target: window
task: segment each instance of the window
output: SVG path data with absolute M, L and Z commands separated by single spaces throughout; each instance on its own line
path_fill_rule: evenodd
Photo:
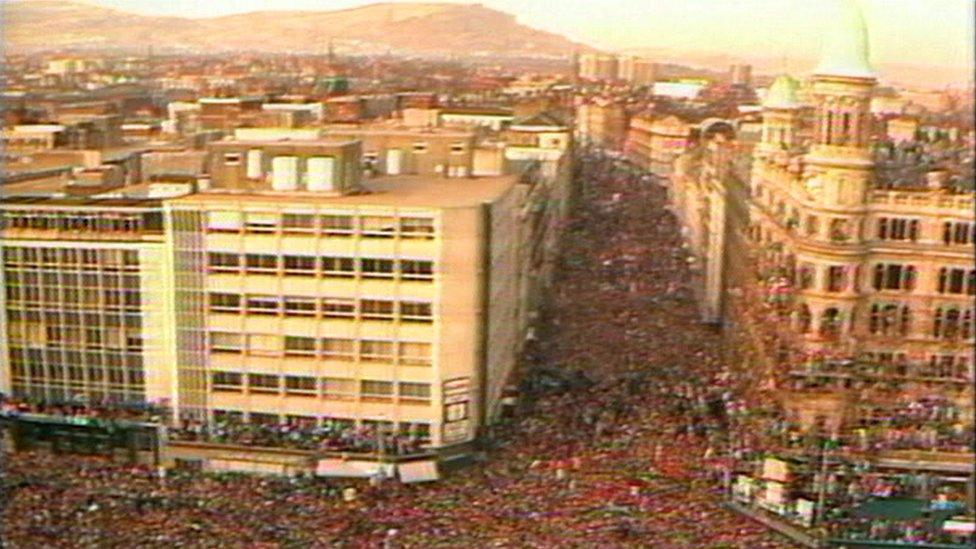
M 294 297 L 286 297 L 284 303 L 285 316 L 314 316 L 316 313 L 316 301 L 314 298 Z
M 405 280 L 431 280 L 433 277 L 433 265 L 432 261 L 418 260 L 400 260 L 400 267 L 401 277 Z
M 393 278 L 394 272 L 394 261 L 387 259 L 365 258 L 361 260 L 362 277 L 367 278 Z
M 323 393 L 326 398 L 340 398 L 353 396 L 356 392 L 356 381 L 351 379 L 335 378 L 323 378 L 322 383 Z
M 397 225 L 393 216 L 363 216 L 361 219 L 361 233 L 364 238 L 392 238 L 395 236 Z
M 237 254 L 223 253 L 209 253 L 208 258 L 209 270 L 214 273 L 221 272 L 237 272 L 240 268 L 240 258 Z
M 271 334 L 251 334 L 247 336 L 247 349 L 249 354 L 255 355 L 276 356 L 280 355 L 283 350 L 283 338 L 279 336 Z
M 432 344 L 423 342 L 399 342 L 399 362 L 403 365 L 410 365 L 429 366 L 432 362 Z
M 313 232 L 315 228 L 316 219 L 314 215 L 310 214 L 285 213 L 282 217 L 282 221 L 283 231 L 287 233 L 304 233 Z
M 356 306 L 355 301 L 351 299 L 335 298 L 323 298 L 322 302 L 323 316 L 326 318 L 351 318 L 355 317 L 356 311 Z
M 304 395 L 315 395 L 317 388 L 316 378 L 305 376 L 285 376 L 285 387 L 286 393 Z
M 225 153 L 223 156 L 224 164 L 229 166 L 232 165 L 239 165 L 241 161 L 241 153 Z
M 412 217 L 400 217 L 400 233 L 402 238 L 427 239 L 432 239 L 434 236 L 434 220 L 430 218 Z
M 255 392 L 276 393 L 280 391 L 280 377 L 276 375 L 266 374 L 252 374 L 248 374 L 248 387 L 250 392 Z
M 257 254 L 246 254 L 245 261 L 246 271 L 249 273 L 274 273 L 278 268 L 278 257 L 273 255 Z
M 464 153 L 465 149 L 465 145 L 462 143 L 452 143 L 450 147 L 451 154 L 460 154 Z
M 322 227 L 323 233 L 328 236 L 351 236 L 354 232 L 353 216 L 345 215 L 326 215 L 321 217 Z
M 910 291 L 914 289 L 917 277 L 917 273 L 915 267 L 910 265 L 906 266 L 898 264 L 877 264 L 874 269 L 873 286 L 876 290 L 899 290 Z
M 969 270 L 968 272 L 962 268 L 944 268 L 939 269 L 938 288 L 938 293 L 959 294 L 966 293 L 970 295 L 976 295 L 976 270 Z
M 350 339 L 328 338 L 322 339 L 322 353 L 324 358 L 336 360 L 353 360 L 355 356 L 355 340 Z
M 432 323 L 432 303 L 404 301 L 400 303 L 400 317 L 401 321 L 407 322 Z
M 293 276 L 315 276 L 315 258 L 310 256 L 300 256 L 286 255 L 284 258 L 284 271 L 286 275 Z
M 227 352 L 238 353 L 243 350 L 243 336 L 240 334 L 220 332 L 212 332 L 210 335 L 210 352 Z
M 847 285 L 845 272 L 846 270 L 844 266 L 830 266 L 828 269 L 827 292 L 840 292 L 845 290 Z
M 819 222 L 817 217 L 812 215 L 807 217 L 806 222 L 806 227 L 805 231 L 807 236 L 816 236 L 819 231 Z
M 316 339 L 311 337 L 289 336 L 285 336 L 284 341 L 284 350 L 286 356 L 301 356 L 314 355 L 316 352 Z
M 325 276 L 332 277 L 353 277 L 355 274 L 355 266 L 353 258 L 349 257 L 322 257 L 320 260 L 322 270 Z
M 967 340 L 973 337 L 973 309 L 962 311 L 954 307 L 944 308 L 939 307 L 935 312 L 933 326 L 933 336 L 940 339 L 954 339 L 959 338 Z
M 216 371 L 212 373 L 212 390 L 219 391 L 240 392 L 243 384 L 243 374 L 235 372 Z
M 431 384 L 423 383 L 402 382 L 398 384 L 399 396 L 402 398 L 424 400 L 429 400 L 431 397 Z
M 393 395 L 393 382 L 384 381 L 362 380 L 360 386 L 360 392 L 365 397 L 388 397 Z
M 885 305 L 877 304 L 873 304 L 871 310 L 871 315 L 869 321 L 869 330 L 871 334 L 880 335 L 907 335 L 911 327 L 911 317 L 909 307 L 904 305 L 901 306 L 892 304 Z
M 943 242 L 947 245 L 966 245 L 976 242 L 976 224 L 967 222 L 945 222 L 943 225 Z
M 229 312 L 236 313 L 240 311 L 241 307 L 241 296 L 236 294 L 210 292 L 209 296 L 210 312 Z
M 394 357 L 394 347 L 393 342 L 389 341 L 367 340 L 362 340 L 360 356 L 362 361 L 392 362 Z
M 251 233 L 271 233 L 276 231 L 278 224 L 278 215 L 273 213 L 245 212 L 245 231 Z
M 902 218 L 891 218 L 883 217 L 878 219 L 877 226 L 877 236 L 879 240 L 884 240 L 905 241 L 903 240 L 917 241 L 919 234 L 919 229 L 920 225 L 918 220 Z
M 277 316 L 280 310 L 281 300 L 275 296 L 248 296 L 246 302 L 246 313 L 252 315 L 262 315 Z
M 426 142 L 414 142 L 412 149 L 415 154 L 423 154 L 427 152 L 428 147 Z
M 242 227 L 241 213 L 234 211 L 215 211 L 207 213 L 207 228 L 209 232 L 221 232 L 238 233 Z
M 394 302 L 385 300 L 371 300 L 367 299 L 360 302 L 361 317 L 365 320 L 393 320 L 394 314 Z

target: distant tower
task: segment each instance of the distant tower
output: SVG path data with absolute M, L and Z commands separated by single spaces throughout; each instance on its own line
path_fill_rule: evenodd
M 335 65 L 336 58 L 334 48 L 334 39 L 330 38 L 328 46 L 327 60 L 330 67 Z

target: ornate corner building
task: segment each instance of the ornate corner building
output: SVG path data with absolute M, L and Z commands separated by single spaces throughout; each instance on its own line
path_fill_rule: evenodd
M 878 138 L 870 107 L 877 80 L 869 62 L 866 27 L 859 11 L 851 5 L 829 35 L 822 60 L 805 87 L 785 74 L 776 79 L 763 102 L 761 139 L 752 145 L 718 133 L 676 160 L 670 188 L 675 213 L 681 218 L 691 250 L 700 262 L 703 321 L 722 323 L 753 368 L 790 403 L 802 402 L 802 394 L 823 404 L 799 415 L 838 422 L 849 412 L 892 399 L 937 396 L 957 401 L 972 412 L 974 309 L 976 282 L 972 161 L 961 148 L 938 145 L 898 146 Z

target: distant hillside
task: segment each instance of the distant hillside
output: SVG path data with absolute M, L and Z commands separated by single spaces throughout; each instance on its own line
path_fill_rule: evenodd
M 570 55 L 574 50 L 588 51 L 593 49 L 555 34 L 520 25 L 512 15 L 477 5 L 414 3 L 379 3 L 351 9 L 328 11 L 267 11 L 201 19 L 138 15 L 80 3 L 44 0 L 2 3 L 5 47 L 12 51 L 33 51 L 71 47 L 93 47 L 146 48 L 150 43 L 157 48 L 183 48 L 208 51 L 255 50 L 274 52 L 299 51 L 325 51 L 331 38 L 343 49 L 354 48 L 358 51 L 393 51 L 417 53 Z

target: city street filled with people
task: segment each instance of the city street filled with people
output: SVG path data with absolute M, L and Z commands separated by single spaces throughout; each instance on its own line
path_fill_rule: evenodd
M 39 451 L 12 453 L 5 456 L 3 531 L 11 547 L 552 547 L 760 548 L 793 547 L 793 543 L 721 505 L 728 485 L 729 423 L 742 405 L 739 396 L 752 380 L 723 363 L 719 331 L 701 323 L 692 291 L 693 263 L 683 248 L 677 220 L 666 208 L 666 188 L 650 177 L 602 155 L 590 154 L 580 161 L 581 197 L 565 231 L 563 256 L 535 344 L 527 350 L 517 414 L 494 427 L 473 462 L 434 483 L 407 485 L 391 480 L 372 482 L 330 479 L 270 477 L 176 471 L 163 474 L 148 467 L 125 465 L 94 456 L 53 455 Z M 342 496 L 348 487 L 356 487 L 356 498 Z

